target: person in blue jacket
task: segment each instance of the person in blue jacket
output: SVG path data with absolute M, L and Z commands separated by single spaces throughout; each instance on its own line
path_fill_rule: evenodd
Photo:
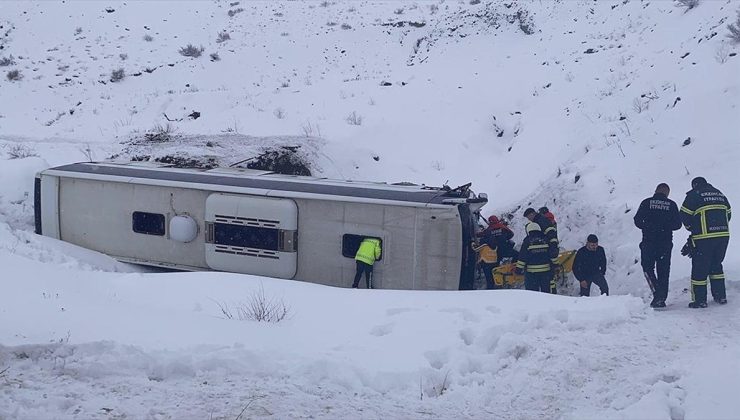
M 590 289 L 592 283 L 597 285 L 602 295 L 609 295 L 609 291 L 608 284 L 605 277 L 607 260 L 606 259 L 604 248 L 598 245 L 598 237 L 594 234 L 588 235 L 586 244 L 577 251 L 573 264 L 573 271 L 574 275 L 580 284 L 580 296 L 590 296 Z

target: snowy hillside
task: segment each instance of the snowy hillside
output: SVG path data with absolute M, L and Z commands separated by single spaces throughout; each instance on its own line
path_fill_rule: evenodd
M 4 2 L 0 3 L 0 265 L 0 418 L 237 418 L 269 417 L 366 418 L 738 418 L 740 405 L 729 391 L 738 389 L 740 259 L 737 241 L 731 240 L 725 263 L 730 304 L 698 313 L 687 310 L 690 261 L 677 254 L 686 232 L 676 233 L 668 312 L 649 313 L 643 300 L 650 295 L 638 264 L 640 232 L 631 224 L 638 203 L 666 181 L 679 204 L 693 177 L 704 176 L 734 202 L 740 194 L 735 162 L 740 161 L 740 45 L 729 42 L 727 25 L 735 21 L 740 1 L 704 0 L 691 10 L 672 1 L 603 1 L 459 2 L 94 2 Z M 611 263 L 607 276 L 614 296 L 586 299 L 511 291 L 454 293 L 344 290 L 264 278 L 217 273 L 156 273 L 33 234 L 33 175 L 55 165 L 87 160 L 177 157 L 228 165 L 283 146 L 294 147 L 312 173 L 333 178 L 458 185 L 472 181 L 474 190 L 490 195 L 483 214 L 509 215 L 518 241 L 523 235 L 523 208 L 547 205 L 557 216 L 563 246 L 578 248 L 588 233 L 597 233 Z M 289 305 L 291 316 L 277 325 L 226 319 L 222 305 L 237 306 L 260 291 Z

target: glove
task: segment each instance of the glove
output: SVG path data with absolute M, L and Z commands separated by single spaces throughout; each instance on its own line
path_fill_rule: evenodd
M 551 261 L 550 264 L 550 268 L 554 274 L 558 274 L 561 268 L 561 265 L 554 261 Z
M 680 251 L 682 256 L 687 256 L 688 258 L 692 258 L 694 249 L 690 237 Z

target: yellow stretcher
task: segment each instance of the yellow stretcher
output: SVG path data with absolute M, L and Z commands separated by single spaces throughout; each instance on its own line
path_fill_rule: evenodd
M 497 287 L 506 288 L 520 288 L 524 281 L 524 275 L 514 273 L 515 263 L 507 263 L 493 269 L 493 280 Z M 564 285 L 567 273 L 571 272 L 576 251 L 561 251 L 558 256 L 555 272 L 555 278 L 560 286 Z

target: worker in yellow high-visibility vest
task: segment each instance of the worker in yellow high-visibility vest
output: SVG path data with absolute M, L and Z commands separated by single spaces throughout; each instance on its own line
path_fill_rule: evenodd
M 372 280 L 373 266 L 375 262 L 381 258 L 381 244 L 379 239 L 375 238 L 365 238 L 361 243 L 355 257 L 356 263 L 356 272 L 352 286 L 354 288 L 358 288 L 360 279 L 363 273 L 365 274 L 366 284 L 368 290 L 373 288 Z

